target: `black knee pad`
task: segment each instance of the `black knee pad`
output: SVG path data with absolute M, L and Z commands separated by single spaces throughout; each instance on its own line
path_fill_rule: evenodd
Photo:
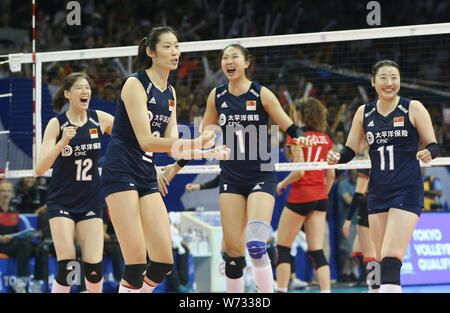
M 232 257 L 228 256 L 225 252 L 225 271 L 226 277 L 233 279 L 235 279 L 239 278 L 243 276 L 243 270 L 246 266 L 245 256 L 237 257 Z
M 275 265 L 277 266 L 282 263 L 291 263 L 291 256 L 290 254 L 291 248 L 285 246 L 277 245 L 276 250 L 276 258 Z
M 381 284 L 388 284 L 401 285 L 400 276 L 400 272 L 402 264 L 402 263 L 399 259 L 392 257 L 386 257 L 382 259 L 381 264 Z
M 308 251 L 308 255 L 314 269 L 315 270 L 316 270 L 321 267 L 324 266 L 328 265 L 328 262 L 326 258 L 322 249 L 320 250 Z
M 357 224 L 364 227 L 369 227 L 368 209 L 367 206 L 367 200 L 364 196 L 364 198 L 362 202 L 359 207 L 358 215 Z
M 147 267 L 146 263 L 142 264 L 137 264 L 125 265 L 123 274 L 123 278 L 130 286 L 131 287 L 138 289 L 140 289 L 142 286 Z
M 92 263 L 83 262 L 85 273 L 86 280 L 92 283 L 96 283 L 100 282 L 103 277 L 104 272 L 103 267 L 103 262 L 95 263 L 96 264 Z
M 58 283 L 59 284 L 63 286 L 69 286 L 73 284 L 73 282 L 78 278 L 80 277 L 75 277 L 76 274 L 80 275 L 81 269 L 80 264 L 78 261 L 74 260 L 62 260 L 57 262 L 57 274 L 55 278 L 55 279 Z
M 151 261 L 150 260 L 150 264 L 148 266 L 146 276 L 152 281 L 159 284 L 160 283 L 170 274 L 173 269 L 174 265 L 172 262 L 172 264 L 162 263 Z

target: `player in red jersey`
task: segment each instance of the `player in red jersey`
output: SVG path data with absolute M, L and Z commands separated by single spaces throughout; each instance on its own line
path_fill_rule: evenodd
M 290 274 L 289 254 L 293 242 L 304 222 L 308 246 L 308 255 L 316 272 L 319 282 L 321 292 L 330 292 L 330 272 L 327 260 L 323 252 L 323 242 L 325 230 L 326 213 L 328 206 L 328 193 L 332 186 L 335 176 L 334 169 L 312 171 L 294 171 L 278 184 L 277 189 L 278 195 L 290 184 L 292 185 L 286 206 L 283 210 L 279 222 L 276 266 L 278 287 L 278 292 L 287 292 Z M 326 161 L 327 153 L 333 148 L 333 144 L 329 136 L 325 133 L 327 117 L 327 110 L 321 102 L 314 98 L 307 98 L 299 101 L 296 105 L 296 121 L 308 138 L 317 144 L 309 148 L 301 148 L 292 144 L 289 136 L 287 143 L 291 152 L 293 162 L 317 162 Z

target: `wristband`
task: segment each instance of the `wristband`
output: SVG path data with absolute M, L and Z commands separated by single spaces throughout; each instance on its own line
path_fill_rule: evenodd
M 440 149 L 438 144 L 436 143 L 430 143 L 427 147 L 426 145 L 426 149 L 428 149 L 431 155 L 432 159 L 433 159 L 439 156 L 440 152 Z
M 344 148 L 339 152 L 341 156 L 338 162 L 340 164 L 347 163 L 352 160 L 355 156 L 355 152 L 350 148 L 348 146 L 344 146 Z
M 291 138 L 306 137 L 306 136 L 302 129 L 297 126 L 293 123 L 291 126 L 290 125 L 286 131 L 285 131 Z
M 181 167 L 183 167 L 191 160 L 187 160 L 181 159 L 175 162 Z

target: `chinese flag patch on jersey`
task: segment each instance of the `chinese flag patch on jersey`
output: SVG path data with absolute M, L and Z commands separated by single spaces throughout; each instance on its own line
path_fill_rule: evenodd
M 250 101 L 246 101 L 246 110 L 249 111 L 256 111 L 256 101 L 252 100 L 248 100 Z
M 94 129 L 89 129 L 90 137 L 92 139 L 97 139 L 98 137 L 98 131 L 95 127 Z
M 168 100 L 169 104 L 169 111 L 173 111 L 173 109 L 175 105 L 175 101 L 173 100 Z
M 394 117 L 394 121 L 393 126 L 396 127 L 403 127 L 404 125 L 404 116 L 399 116 L 401 117 Z

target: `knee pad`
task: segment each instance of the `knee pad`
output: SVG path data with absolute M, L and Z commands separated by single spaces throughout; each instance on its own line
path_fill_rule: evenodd
M 322 249 L 320 250 L 308 251 L 308 255 L 315 271 L 316 270 L 320 268 L 320 267 L 328 265 L 328 262 L 326 258 Z
M 401 285 L 400 276 L 400 272 L 402 264 L 402 263 L 399 259 L 392 257 L 386 257 L 382 259 L 381 264 L 381 284 L 388 284 Z
M 369 227 L 369 220 L 368 215 L 367 202 L 365 198 L 364 197 L 363 201 L 359 207 L 357 224 L 364 227 Z
M 291 256 L 290 254 L 291 248 L 279 245 L 277 245 L 276 252 L 277 250 L 275 265 L 277 266 L 282 263 L 291 263 Z
M 225 253 L 224 255 L 225 265 L 225 271 L 226 277 L 233 279 L 235 279 L 239 278 L 243 276 L 243 270 L 246 266 L 245 256 L 235 257 L 231 257 Z
M 58 283 L 59 284 L 66 287 L 72 285 L 76 280 L 79 284 L 80 275 L 81 271 L 80 263 L 78 261 L 74 260 L 62 260 L 57 262 L 57 274 L 55 278 L 55 279 Z
M 151 261 L 147 269 L 147 271 L 146 276 L 152 281 L 159 284 L 160 283 L 170 274 L 173 269 L 174 265 L 172 262 L 172 264 L 162 263 Z
M 96 283 L 100 282 L 103 277 L 104 270 L 103 269 L 103 262 L 95 263 L 96 264 L 91 263 L 83 262 L 85 273 L 86 280 L 92 283 Z
M 138 289 L 140 289 L 142 286 L 147 267 L 146 263 L 142 264 L 137 264 L 125 265 L 123 274 L 123 278 L 130 286 L 131 287 Z
M 270 264 L 270 260 L 267 255 L 266 250 L 266 243 L 269 235 L 270 229 L 270 225 L 264 220 L 258 219 L 254 219 L 249 221 L 247 225 L 246 236 L 247 248 L 252 261 L 255 266 L 264 266 Z

